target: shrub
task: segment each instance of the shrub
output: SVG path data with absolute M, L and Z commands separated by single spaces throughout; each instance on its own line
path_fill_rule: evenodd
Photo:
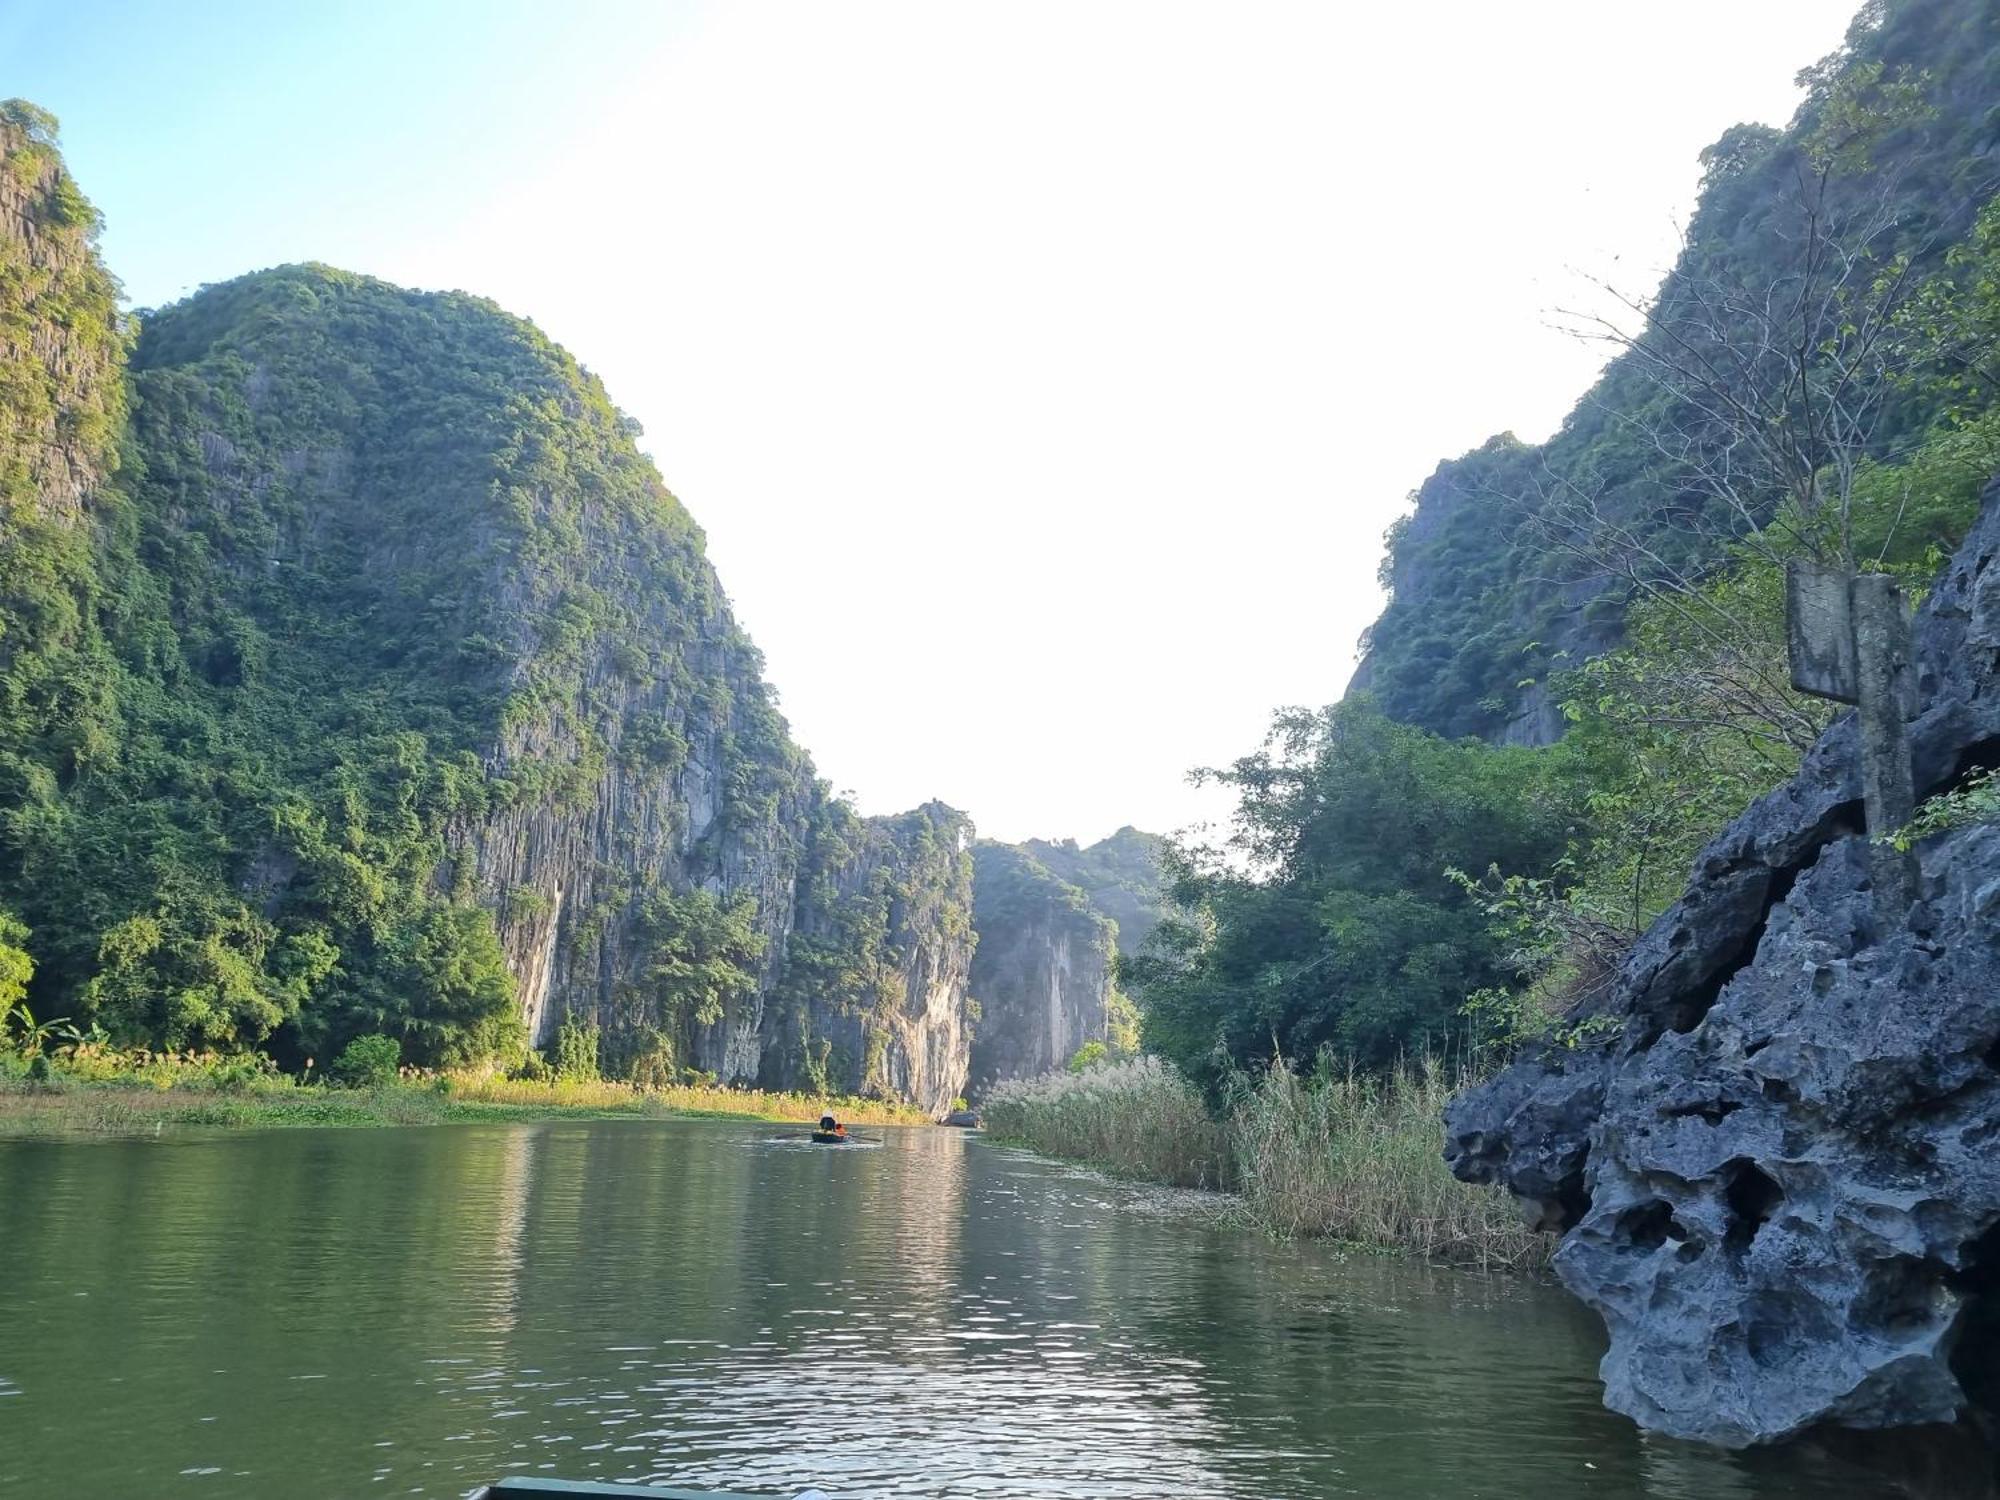
M 588 1082 L 600 1079 L 599 1056 L 601 1037 L 599 1025 L 572 1014 L 563 1018 L 556 1040 L 554 1066 L 555 1076 L 562 1081 Z
M 30 933 L 26 926 L 6 911 L 0 909 L 0 1017 L 25 1000 L 28 984 L 34 973 L 34 961 L 25 947 Z
M 276 1066 L 266 1054 L 251 1052 L 216 1056 L 204 1060 L 200 1070 L 208 1085 L 224 1092 L 246 1092 L 277 1076 Z
M 334 1081 L 353 1088 L 371 1087 L 392 1083 L 397 1079 L 401 1058 L 401 1047 L 394 1038 L 377 1034 L 363 1034 L 350 1041 L 328 1071 Z
M 506 1074 L 507 1079 L 518 1082 L 545 1083 L 552 1081 L 555 1076 L 554 1069 L 541 1052 L 531 1049 Z
M 1104 1041 L 1094 1039 L 1081 1045 L 1067 1062 L 1067 1071 L 1073 1074 L 1080 1074 L 1106 1062 L 1110 1056 L 1110 1049 Z

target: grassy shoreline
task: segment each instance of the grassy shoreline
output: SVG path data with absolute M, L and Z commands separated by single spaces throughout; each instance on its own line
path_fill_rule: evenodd
M 1326 1071 L 1304 1079 L 1279 1066 L 1244 1089 L 1218 1119 L 1186 1080 L 1157 1058 L 1001 1086 L 983 1104 L 985 1126 L 997 1139 L 1134 1180 L 1228 1192 L 1241 1221 L 1282 1236 L 1320 1238 L 1365 1249 L 1405 1253 L 1443 1264 L 1489 1270 L 1540 1270 L 1554 1247 L 1549 1237 L 1527 1228 L 1506 1193 L 1457 1182 L 1442 1162 L 1440 1117 L 1446 1100 L 1467 1081 L 1433 1065 L 1410 1067 L 1382 1079 Z
M 372 1127 L 559 1119 L 639 1118 L 644 1119 L 730 1118 L 804 1124 L 830 1112 L 853 1124 L 930 1124 L 924 1113 L 898 1103 L 695 1086 L 647 1090 L 608 1081 L 537 1082 L 445 1074 L 356 1088 L 298 1084 L 282 1077 L 262 1077 L 240 1084 L 217 1084 L 195 1077 L 81 1079 L 56 1073 L 43 1081 L 0 1075 L 0 1139 L 152 1135 L 183 1128 Z

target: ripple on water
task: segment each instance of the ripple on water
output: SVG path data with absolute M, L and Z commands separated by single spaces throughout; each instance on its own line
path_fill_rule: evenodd
M 894 1130 L 837 1148 L 721 1123 L 620 1123 L 222 1136 L 191 1145 L 0 1148 L 0 1355 L 0 1492 L 110 1494 L 177 1485 L 204 1500 L 387 1492 L 455 1496 L 504 1471 L 788 1492 L 811 1481 L 838 1497 L 1055 1495 L 1110 1500 L 1141 1496 L 1656 1497 L 1723 1500 L 1854 1495 L 1853 1475 L 1802 1456 L 1750 1462 L 1643 1441 L 1597 1404 L 1595 1326 L 1555 1292 L 1271 1242 L 1230 1228 L 1215 1196 L 1139 1190 L 1000 1150 L 955 1131 Z

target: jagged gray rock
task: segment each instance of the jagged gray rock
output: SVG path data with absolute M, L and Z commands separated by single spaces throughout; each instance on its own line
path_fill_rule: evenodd
M 1600 1011 L 1604 1022 L 1582 1046 L 1543 1048 L 1455 1101 L 1447 1113 L 1447 1158 L 1460 1178 L 1508 1186 L 1546 1227 L 1565 1231 L 1555 1264 L 1564 1284 L 1605 1318 L 1611 1343 L 1602 1367 L 1607 1404 L 1658 1432 L 1737 1447 L 1775 1440 L 1823 1423 L 1872 1428 L 1950 1421 L 1962 1412 L 1972 1342 L 1960 1338 L 2000 1271 L 2000 827 L 1981 826 L 1936 837 L 1920 850 L 1919 902 L 1904 912 L 1877 913 L 1866 854 L 1852 716 L 1829 729 L 1793 780 L 1756 803 L 1700 855 L 1685 896 L 1636 943 Z M 1910 727 L 1919 796 L 1947 787 L 2000 757 L 2000 486 L 1993 485 L 1975 527 L 1917 621 L 1922 716 Z

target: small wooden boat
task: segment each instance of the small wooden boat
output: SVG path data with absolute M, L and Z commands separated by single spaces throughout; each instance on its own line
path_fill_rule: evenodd
M 812 1142 L 826 1144 L 834 1144 L 845 1143 L 849 1138 L 845 1133 L 814 1130 L 811 1134 Z
M 471 1500 L 573 1500 L 577 1497 L 641 1497 L 645 1500 L 778 1500 L 778 1497 L 748 1495 L 743 1493 L 649 1486 L 560 1480 L 536 1477 L 517 1476 L 500 1480 L 475 1492 Z

